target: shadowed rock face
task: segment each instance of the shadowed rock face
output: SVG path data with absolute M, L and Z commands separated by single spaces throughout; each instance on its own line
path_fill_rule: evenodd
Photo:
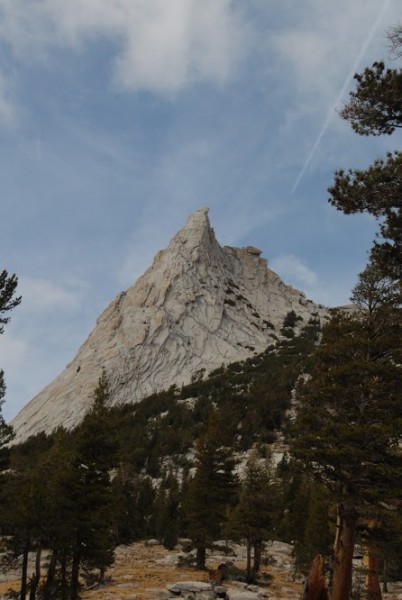
M 191 381 L 192 376 L 200 376 L 222 365 L 246 358 L 262 351 L 279 336 L 285 315 L 293 309 L 305 325 L 313 313 L 325 314 L 326 310 L 310 301 L 300 292 L 284 284 L 274 272 L 268 269 L 266 260 L 261 258 L 259 249 L 249 246 L 245 248 L 220 247 L 208 220 L 208 209 L 200 209 L 190 216 L 185 226 L 174 237 L 167 248 L 156 255 L 152 265 L 127 291 L 120 293 L 99 317 L 95 328 L 63 372 L 26 405 L 12 422 L 17 434 L 17 442 L 41 431 L 49 432 L 61 425 L 69 429 L 78 424 L 91 405 L 93 392 L 104 367 L 109 376 L 113 403 L 136 402 L 154 392 L 169 388 L 173 384 L 180 386 Z

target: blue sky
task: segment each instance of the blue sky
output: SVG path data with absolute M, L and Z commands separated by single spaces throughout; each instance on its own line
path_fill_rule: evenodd
M 3 414 L 9 419 L 66 366 L 94 326 L 97 316 L 120 291 L 129 287 L 197 207 L 210 206 L 210 219 L 220 244 L 257 246 L 284 281 L 304 291 L 311 299 L 330 306 L 347 303 L 358 272 L 363 269 L 377 225 L 366 215 L 344 216 L 329 205 L 327 190 L 336 168 L 360 168 L 400 145 L 401 137 L 360 138 L 335 113 L 353 85 L 352 74 L 388 54 L 385 32 L 402 18 L 398 0 L 197 0 L 0 0 L 0 193 L 2 213 L 0 244 L 1 267 L 18 275 L 23 299 L 0 341 L 0 365 L 5 371 L 7 391 Z

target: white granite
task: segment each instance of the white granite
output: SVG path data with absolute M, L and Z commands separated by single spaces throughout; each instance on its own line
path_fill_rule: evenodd
M 259 250 L 251 246 L 244 248 L 220 247 L 208 220 L 208 209 L 203 208 L 192 214 L 184 227 L 174 237 L 167 248 L 156 255 L 152 265 L 127 291 L 120 293 L 99 317 L 95 328 L 63 372 L 26 405 L 12 422 L 19 441 L 41 431 L 49 432 L 60 426 L 71 428 L 79 423 L 91 405 L 94 390 L 104 367 L 110 379 L 113 403 L 136 402 L 153 392 L 189 383 L 192 377 L 201 376 L 222 365 L 246 358 L 262 351 L 279 336 L 285 315 L 292 310 L 302 317 L 304 325 L 313 313 L 326 314 L 326 310 L 306 299 L 302 292 L 284 284 L 276 274 L 269 269 Z

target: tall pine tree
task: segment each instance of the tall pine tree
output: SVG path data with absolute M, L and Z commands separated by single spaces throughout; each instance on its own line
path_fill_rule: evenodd
M 214 415 L 211 415 L 206 433 L 199 438 L 196 444 L 195 457 L 195 473 L 188 486 L 187 495 L 185 499 L 185 512 L 188 524 L 188 532 L 196 547 L 197 553 L 197 569 L 205 569 L 206 550 L 221 533 L 223 526 L 227 519 L 227 507 L 234 503 L 237 489 L 237 479 L 233 472 L 235 464 L 231 449 L 222 445 L 222 434 L 219 424 Z
M 402 477 L 402 457 L 398 447 L 402 439 L 402 407 L 401 364 L 402 318 L 397 284 L 382 276 L 376 267 L 369 266 L 362 275 L 352 298 L 360 309 L 350 316 L 337 311 L 323 330 L 322 343 L 314 354 L 311 376 L 300 390 L 301 407 L 293 429 L 292 452 L 332 493 L 338 504 L 337 534 L 334 547 L 334 559 L 333 600 L 342 600 L 349 595 L 352 578 L 352 561 L 358 518 L 379 510 L 379 503 L 400 493 L 398 482 Z
M 265 459 L 259 457 L 257 451 L 253 450 L 248 459 L 241 480 L 239 501 L 231 516 L 231 532 L 237 537 L 246 541 L 247 553 L 246 577 L 249 582 L 255 581 L 259 569 L 263 542 L 272 538 L 274 523 L 274 514 L 276 506 L 277 496 L 273 480 L 271 464 Z

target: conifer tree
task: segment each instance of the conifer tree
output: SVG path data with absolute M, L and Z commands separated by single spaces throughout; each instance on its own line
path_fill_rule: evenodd
M 20 583 L 19 600 L 26 600 L 28 592 L 32 600 L 36 598 L 36 591 L 40 575 L 40 554 L 45 540 L 44 535 L 43 507 L 45 500 L 45 491 L 36 462 L 37 456 L 27 457 L 24 465 L 19 465 L 13 462 L 12 469 L 5 481 L 3 493 L 5 498 L 3 509 L 4 529 L 8 535 L 7 540 L 8 557 L 12 560 L 22 558 Z M 29 582 L 30 573 L 28 573 L 28 556 L 30 552 L 37 552 L 38 558 L 36 571 Z
M 4 333 L 4 327 L 10 320 L 9 312 L 21 303 L 21 297 L 16 297 L 15 294 L 18 283 L 18 278 L 14 275 L 9 276 L 7 271 L 3 270 L 0 274 L 0 334 Z M 13 439 L 14 435 L 12 427 L 6 423 L 1 410 L 4 402 L 6 387 L 4 377 L 4 371 L 0 368 L 0 471 L 3 485 L 5 480 L 3 473 L 8 468 L 9 454 L 8 444 Z M 7 493 L 3 489 L 0 497 L 1 509 L 4 509 L 4 505 L 8 503 L 8 497 Z M 21 590 L 22 596 L 26 595 L 26 578 Z M 7 524 L 3 518 L 0 522 L 2 531 Z
M 179 520 L 180 502 L 181 498 L 179 482 L 173 473 L 169 472 L 160 486 L 157 494 L 155 500 L 154 508 L 156 525 L 156 536 L 166 548 L 171 549 L 176 545 L 179 531 Z
M 72 553 L 70 600 L 78 600 L 80 570 L 83 564 L 87 569 L 98 569 L 101 579 L 105 570 L 113 561 L 114 539 L 110 471 L 116 464 L 116 440 L 111 415 L 107 409 L 109 397 L 109 386 L 106 373 L 103 372 L 94 394 L 94 402 L 91 411 L 86 415 L 75 436 L 74 458 L 72 464 L 70 488 L 67 492 L 67 498 L 71 501 L 73 527 L 71 543 Z
M 353 550 L 355 541 L 357 520 L 362 515 L 378 509 L 379 502 L 401 492 L 396 483 L 402 479 L 402 457 L 399 450 L 402 434 L 401 338 L 402 324 L 398 285 L 383 277 L 377 267 L 369 266 L 363 274 L 351 297 L 361 309 L 348 316 L 337 311 L 324 329 L 322 341 L 313 358 L 311 377 L 303 386 L 300 393 L 301 407 L 293 429 L 292 452 L 332 493 L 338 504 L 337 534 L 334 547 L 334 563 L 333 600 L 342 600 L 348 596 L 351 584 Z
M 109 394 L 107 378 L 104 372 L 95 391 L 93 407 L 85 417 L 82 423 L 73 433 L 69 434 L 62 430 L 55 433 L 53 446 L 44 458 L 41 467 L 41 482 L 46 481 L 46 495 L 43 505 L 43 512 L 47 542 L 47 547 L 51 552 L 47 573 L 41 591 L 43 600 L 52 600 L 59 598 L 69 600 L 78 600 L 80 592 L 80 582 L 83 575 L 90 574 L 92 578 L 96 570 L 99 574 L 97 579 L 102 579 L 105 569 L 113 562 L 113 550 L 115 543 L 113 505 L 111 491 L 110 471 L 117 463 L 115 432 L 112 414 L 107 409 Z
M 235 464 L 231 450 L 227 447 L 222 446 L 221 439 L 222 437 L 219 424 L 212 414 L 206 433 L 199 438 L 196 444 L 195 464 L 196 471 L 188 486 L 187 496 L 185 500 L 185 511 L 188 524 L 188 532 L 196 547 L 197 552 L 196 563 L 198 569 L 205 569 L 206 550 L 219 535 L 227 518 L 227 507 L 234 503 L 237 485 L 237 480 L 233 472 Z
M 113 509 L 114 521 L 114 528 L 117 544 L 127 544 L 137 540 L 156 535 L 154 531 L 155 491 L 152 484 L 152 480 L 147 475 L 139 475 L 129 464 L 120 464 L 117 469 L 117 473 L 112 482 Z
M 45 526 L 46 548 L 50 549 L 50 556 L 45 577 L 41 587 L 41 600 L 51 600 L 58 598 L 65 599 L 69 598 L 69 580 L 71 569 L 72 544 L 76 523 L 74 512 L 75 506 L 70 494 L 74 487 L 73 464 L 75 457 L 72 436 L 62 429 L 58 429 L 53 436 L 53 445 L 44 457 L 40 469 L 41 481 L 46 481 L 46 493 L 42 511 L 43 519 Z
M 276 502 L 276 491 L 273 482 L 271 464 L 265 459 L 259 458 L 258 453 L 254 449 L 248 458 L 241 481 L 239 496 L 239 501 L 232 514 L 230 530 L 237 536 L 246 541 L 247 557 L 246 575 L 249 582 L 254 581 L 259 571 L 262 546 L 264 540 L 271 539 L 274 525 L 274 513 Z M 252 558 L 252 549 L 254 553 Z
M 312 483 L 310 486 L 310 495 L 307 508 L 307 517 L 304 530 L 304 537 L 302 547 L 302 555 L 299 561 L 305 572 L 309 568 L 315 556 L 319 554 L 324 557 L 329 557 L 331 550 L 331 534 L 329 522 L 329 494 L 324 486 Z
M 9 453 L 7 446 L 9 442 L 13 439 L 14 433 L 12 427 L 8 424 L 6 422 L 2 414 L 1 410 L 5 400 L 4 400 L 6 389 L 4 378 L 4 371 L 0 369 L 0 472 L 4 470 L 7 466 Z
M 375 241 L 372 251 L 372 258 L 381 268 L 383 273 L 401 281 L 402 269 L 402 206 L 400 201 L 402 190 L 402 153 L 387 153 L 386 159 L 378 159 L 366 170 L 340 170 L 335 173 L 334 185 L 329 188 L 331 203 L 346 214 L 366 212 L 377 218 L 380 223 L 380 239 Z M 373 135 L 390 134 L 402 126 L 402 69 L 386 69 L 383 62 L 375 62 L 371 68 L 366 68 L 362 74 L 354 75 L 357 82 L 356 89 L 350 93 L 349 101 L 340 113 L 343 118 L 348 121 L 356 132 L 361 135 Z M 402 55 L 402 29 L 400 25 L 391 29 L 388 34 L 394 55 L 400 59 Z
M 391 134 L 398 128 L 402 128 L 402 71 L 398 69 L 388 69 L 381 60 L 373 64 L 371 68 L 366 68 L 363 73 L 354 75 L 357 85 L 355 90 L 351 92 L 349 101 L 341 111 L 341 116 L 350 123 L 354 131 L 362 135 L 372 135 Z
M 21 300 L 21 296 L 16 297 L 15 294 L 18 283 L 18 279 L 15 274 L 9 276 L 7 271 L 3 270 L 0 274 L 0 334 L 4 333 L 4 325 L 8 323 L 10 319 L 7 313 L 20 304 Z
M 18 279 L 15 274 L 9 276 L 8 271 L 4 270 L 0 273 L 0 334 L 4 333 L 4 327 L 10 320 L 8 313 L 20 304 L 21 300 L 21 296 L 16 297 L 15 294 L 18 283 Z M 5 421 L 1 413 L 1 409 L 4 403 L 4 399 L 6 388 L 4 377 L 4 371 L 0 369 L 0 471 L 5 468 L 8 452 L 3 449 L 13 437 L 13 430 Z
M 379 233 L 371 251 L 371 265 L 362 276 L 352 298 L 364 308 L 358 318 L 342 323 L 338 320 L 338 335 L 345 335 L 344 344 L 338 342 L 339 349 L 343 344 L 346 353 L 344 359 L 338 355 L 339 364 L 331 366 L 332 373 L 322 376 L 322 382 L 333 379 L 331 385 L 334 390 L 343 376 L 342 388 L 349 386 L 347 394 L 351 407 L 351 421 L 348 426 L 344 418 L 339 443 L 345 446 L 344 454 L 348 465 L 353 461 L 345 454 L 358 447 L 357 424 L 364 422 L 355 411 L 355 404 L 366 421 L 360 431 L 361 435 L 370 436 L 364 453 L 360 447 L 356 455 L 363 463 L 355 481 L 351 481 L 352 471 L 332 462 L 332 471 L 338 475 L 338 486 L 348 491 L 338 506 L 338 525 L 341 534 L 343 524 L 348 525 L 350 547 L 353 547 L 355 523 L 363 501 L 374 503 L 381 495 L 386 495 L 392 476 L 401 478 L 399 460 L 394 451 L 398 443 L 398 433 L 386 420 L 385 415 L 396 427 L 400 426 L 400 416 L 397 408 L 398 390 L 401 386 L 400 366 L 401 330 L 400 320 L 402 281 L 402 152 L 395 152 L 375 161 L 366 170 L 340 170 L 335 173 L 334 185 L 329 188 L 331 203 L 346 214 L 365 212 L 376 217 L 380 224 Z M 373 135 L 390 134 L 402 126 L 402 71 L 398 69 L 386 69 L 383 62 L 376 62 L 362 73 L 355 75 L 357 84 L 341 114 L 359 135 Z M 401 58 L 402 31 L 400 24 L 388 33 L 394 56 Z M 341 535 L 335 541 L 339 551 L 343 540 Z M 379 457 L 377 467 L 374 461 L 375 451 Z M 349 502 L 346 497 L 350 500 L 356 494 L 359 498 Z M 331 386 L 327 385 L 326 397 Z M 327 472 L 327 480 L 332 479 Z M 340 476 L 343 472 L 343 483 Z
M 42 481 L 48 481 L 47 477 L 43 478 L 43 473 L 41 469 L 43 458 L 49 447 L 49 442 L 45 433 L 31 438 L 19 446 L 13 446 L 11 450 L 10 467 L 5 476 L 2 492 L 2 509 L 0 513 L 0 525 L 4 534 L 6 534 L 7 558 L 13 562 L 22 556 L 21 580 L 19 598 L 23 600 L 29 595 L 30 600 L 35 600 L 40 577 L 40 559 L 42 548 L 47 545 L 46 530 L 47 515 L 45 509 L 48 490 Z M 37 557 L 34 573 L 28 573 L 28 552 L 36 552 Z
M 340 170 L 335 173 L 334 184 L 329 189 L 331 204 L 346 214 L 365 212 L 372 215 L 378 219 L 380 224 L 379 237 L 375 240 L 372 250 L 372 258 L 384 274 L 401 282 L 402 276 L 402 207 L 400 199 L 402 194 L 402 152 L 388 153 L 385 159 L 377 159 L 368 169 L 351 169 L 347 171 Z

